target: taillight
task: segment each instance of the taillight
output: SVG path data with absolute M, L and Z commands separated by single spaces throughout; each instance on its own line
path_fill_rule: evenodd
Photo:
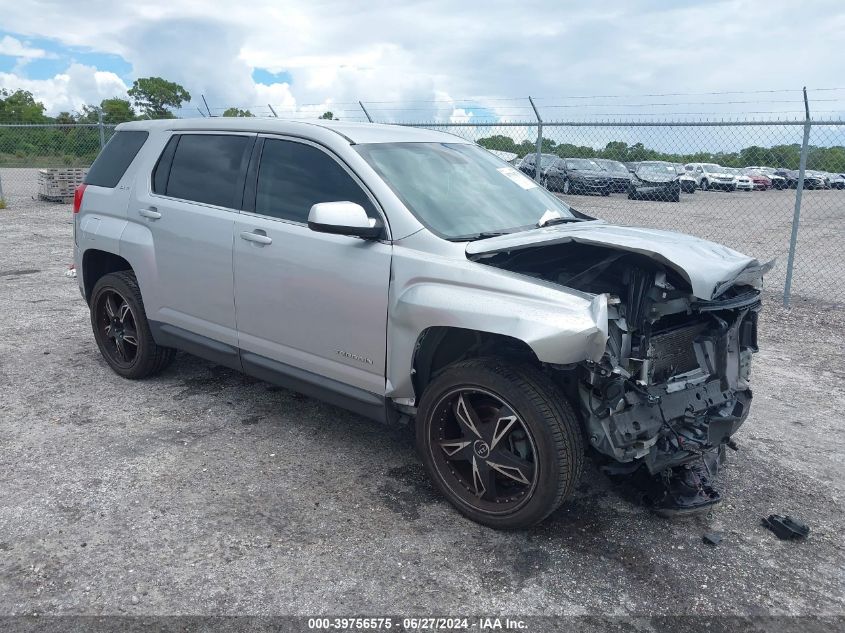
M 84 192 L 88 184 L 83 183 L 78 186 L 75 190 L 73 208 L 73 214 L 79 213 L 82 204 Z

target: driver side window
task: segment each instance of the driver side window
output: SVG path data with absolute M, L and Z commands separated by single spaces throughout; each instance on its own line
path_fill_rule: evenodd
M 371 201 L 364 191 L 336 160 L 318 148 L 307 144 L 277 139 L 265 139 L 260 159 L 255 202 L 255 212 L 263 215 L 306 224 L 311 206 L 316 203 L 345 201 L 354 202 L 362 206 L 370 218 L 378 217 Z

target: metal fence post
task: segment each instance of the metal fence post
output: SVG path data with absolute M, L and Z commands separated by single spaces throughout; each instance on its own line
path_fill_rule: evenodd
M 806 88 L 804 86 L 803 91 L 805 110 L 805 120 L 802 145 L 799 164 L 799 173 L 796 192 L 793 221 L 790 242 L 783 298 L 783 306 L 788 307 L 790 300 L 791 288 L 798 232 L 807 158 L 811 124 Z
M 535 181 L 539 183 L 541 180 L 541 159 L 542 149 L 543 127 L 543 122 L 538 110 L 535 105 L 531 96 L 529 96 L 528 99 L 535 113 L 535 115 L 538 121 L 538 129 L 536 145 L 535 172 Z
M 105 138 L 103 117 L 103 113 L 101 108 L 97 109 L 100 146 L 101 151 L 105 145 Z

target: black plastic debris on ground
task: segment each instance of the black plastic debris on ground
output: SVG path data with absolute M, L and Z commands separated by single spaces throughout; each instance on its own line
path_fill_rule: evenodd
M 705 532 L 702 537 L 703 542 L 709 545 L 717 545 L 723 540 L 723 536 L 721 532 Z
M 762 524 L 776 534 L 777 537 L 783 540 L 798 539 L 806 538 L 810 532 L 810 528 L 805 524 L 789 516 L 784 516 L 773 514 L 767 517 L 762 519 Z

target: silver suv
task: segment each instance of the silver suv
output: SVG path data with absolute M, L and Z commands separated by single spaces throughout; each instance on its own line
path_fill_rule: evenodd
M 726 247 L 680 234 L 608 224 L 583 215 L 481 147 L 447 134 L 420 129 L 355 123 L 214 118 L 121 124 L 77 192 L 74 208 L 75 259 L 81 292 L 89 306 L 95 340 L 108 364 L 120 375 L 135 380 L 163 371 L 179 349 L 388 423 L 413 423 L 420 457 L 438 488 L 466 517 L 496 528 L 526 527 L 544 519 L 573 493 L 588 445 L 607 473 L 629 476 L 655 508 L 668 512 L 696 511 L 720 500 L 711 479 L 733 435 L 749 413 L 749 370 L 756 342 L 761 280 L 768 267 Z

